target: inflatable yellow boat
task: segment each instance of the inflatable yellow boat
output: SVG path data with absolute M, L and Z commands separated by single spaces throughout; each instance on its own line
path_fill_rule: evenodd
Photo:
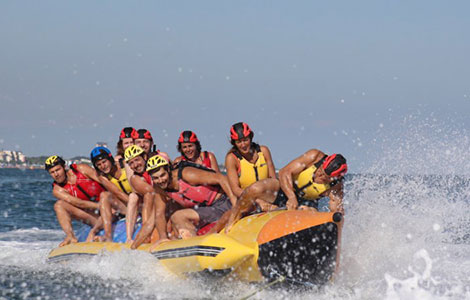
M 151 252 L 169 271 L 181 276 L 210 276 L 221 277 L 229 275 L 241 280 L 250 282 L 273 281 L 281 277 L 291 284 L 316 285 L 321 285 L 329 281 L 334 274 L 339 262 L 339 251 L 343 219 L 340 213 L 305 211 L 294 211 L 280 210 L 247 216 L 236 223 L 228 234 L 222 233 L 199 236 L 188 239 L 171 241 L 163 243 Z M 82 242 L 69 245 L 52 250 L 47 259 L 52 262 L 68 260 L 78 256 L 85 256 L 96 255 L 103 251 L 119 251 L 129 246 L 121 243 Z M 150 244 L 145 244 L 136 249 L 142 251 L 149 251 Z

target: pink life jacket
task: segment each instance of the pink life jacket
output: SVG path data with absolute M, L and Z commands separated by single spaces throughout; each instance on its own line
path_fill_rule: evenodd
M 76 169 L 77 165 L 73 164 L 69 167 L 76 176 L 76 183 L 74 184 L 67 183 L 61 187 L 67 190 L 69 194 L 80 199 L 84 200 L 88 200 L 96 202 L 99 202 L 100 198 L 100 194 L 105 190 L 99 183 L 87 177 Z M 53 184 L 54 185 L 58 184 L 55 181 Z
M 220 188 L 219 186 L 207 185 L 203 185 L 193 186 L 186 182 L 182 178 L 182 172 L 185 167 L 192 167 L 197 168 L 198 164 L 183 162 L 178 165 L 178 180 L 179 190 L 176 192 L 167 192 L 168 195 L 175 201 L 181 205 L 186 208 L 191 208 L 197 205 L 200 206 L 211 206 L 219 192 Z M 201 169 L 212 172 L 215 171 L 201 167 Z

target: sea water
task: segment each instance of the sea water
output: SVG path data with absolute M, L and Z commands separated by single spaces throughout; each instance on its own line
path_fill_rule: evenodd
M 46 262 L 49 251 L 57 246 L 64 236 L 56 221 L 53 209 L 54 199 L 51 194 L 51 179 L 44 170 L 0 169 L 0 299 L 238 299 L 257 291 L 254 299 L 470 299 L 470 219 L 469 214 L 470 176 L 456 174 L 440 167 L 441 158 L 412 157 L 408 159 L 395 148 L 384 151 L 384 160 L 375 162 L 370 169 L 371 173 L 348 175 L 345 185 L 345 205 L 346 213 L 342 239 L 340 271 L 334 282 L 318 290 L 298 292 L 294 290 L 261 289 L 259 285 L 225 281 L 182 280 L 167 272 L 154 257 L 146 253 L 128 250 L 118 253 L 104 253 L 98 256 L 74 261 L 67 264 L 53 264 Z M 418 173 L 422 161 L 438 166 L 430 169 L 438 172 L 420 172 L 424 174 L 400 174 L 400 171 L 413 170 Z M 453 171 L 469 164 L 463 155 L 461 162 Z M 457 163 L 447 160 L 447 166 Z M 387 169 L 394 170 L 392 174 L 387 174 Z

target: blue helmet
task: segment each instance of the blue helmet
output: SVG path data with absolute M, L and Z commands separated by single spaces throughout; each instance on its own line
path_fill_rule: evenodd
M 96 168 L 95 163 L 102 159 L 107 159 L 111 161 L 114 165 L 114 160 L 111 151 L 105 147 L 99 146 L 100 147 L 96 147 L 91 151 L 90 158 L 94 167 Z

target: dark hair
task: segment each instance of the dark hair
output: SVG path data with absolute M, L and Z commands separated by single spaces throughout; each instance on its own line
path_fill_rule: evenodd
M 238 150 L 235 144 L 235 141 L 231 141 L 232 146 L 227 153 L 227 154 L 235 152 L 238 152 Z M 260 146 L 260 145 L 252 141 L 252 139 L 250 139 L 251 145 L 250 143 L 250 148 L 251 150 L 255 150 L 261 147 Z
M 122 140 L 121 138 L 117 143 L 116 148 L 116 155 L 123 156 L 124 154 L 124 152 Z
M 170 173 L 172 169 L 170 165 L 170 164 L 167 165 L 158 167 L 158 168 L 153 169 L 149 171 L 148 172 L 149 175 L 151 175 L 156 172 L 162 169 L 162 168 L 166 170 L 169 174 Z M 170 181 L 171 179 L 171 174 L 170 176 Z
M 199 154 L 200 154 L 202 149 L 201 145 L 199 141 L 198 141 L 194 143 L 196 145 L 196 149 Z M 181 144 L 182 143 L 178 143 L 178 145 L 176 147 L 178 152 L 182 153 L 180 154 L 186 157 L 182 151 Z

